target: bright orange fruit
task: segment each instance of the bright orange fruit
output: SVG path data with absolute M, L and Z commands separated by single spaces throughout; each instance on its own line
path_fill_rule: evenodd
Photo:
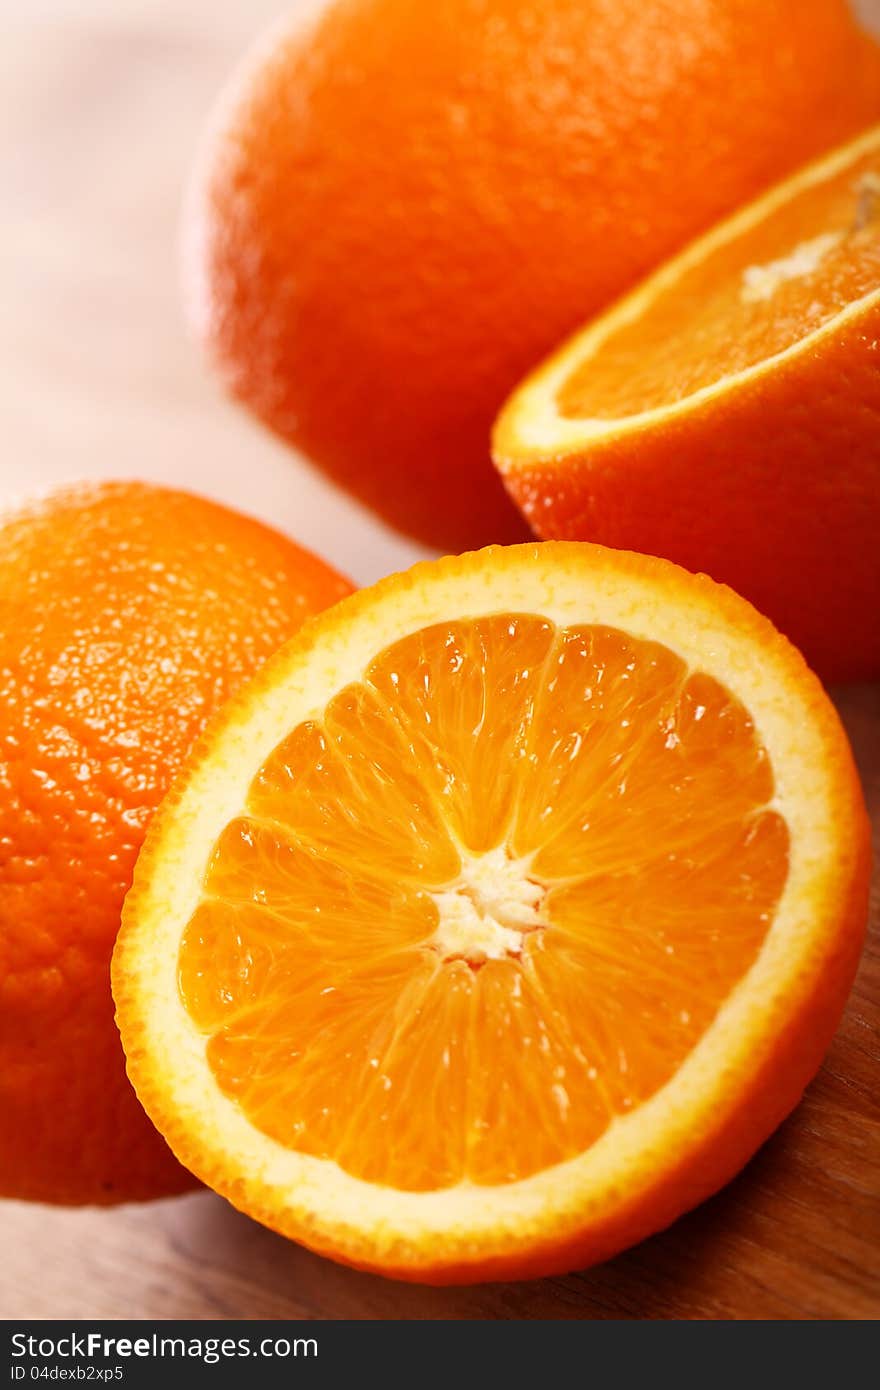
M 795 650 L 733 592 L 660 561 L 587 546 L 550 543 L 481 552 L 417 567 L 337 605 L 286 646 L 227 707 L 154 821 L 139 859 L 113 961 L 113 987 L 130 1076 L 144 1105 L 184 1164 L 249 1214 L 336 1259 L 407 1278 L 439 1282 L 539 1275 L 596 1261 L 664 1225 L 730 1177 L 798 1100 L 835 1028 L 855 967 L 866 916 L 869 829 L 851 755 L 833 708 Z
M 880 672 L 880 567 L 880 429 L 880 126 L 805 170 L 709 233 L 569 341 L 513 394 L 496 424 L 492 449 L 507 486 L 539 535 L 590 540 L 663 555 L 733 585 L 772 617 L 827 679 L 855 678 Z
M 190 494 L 132 483 L 71 487 L 0 519 L 0 1196 L 63 1202 L 105 1202 L 161 1195 L 192 1184 L 142 1111 L 126 1079 L 109 989 L 109 960 L 134 862 L 151 815 L 207 717 L 309 615 L 351 590 L 349 584 L 316 558 L 254 521 Z
M 704 228 L 801 163 L 880 117 L 880 60 L 877 47 L 858 30 L 846 0 L 509 0 L 340 0 L 311 22 L 272 29 L 235 79 L 208 133 L 186 220 L 185 278 L 190 321 L 232 393 L 394 526 L 449 551 L 526 534 L 491 466 L 487 441 L 492 419 L 515 382 L 565 335 Z

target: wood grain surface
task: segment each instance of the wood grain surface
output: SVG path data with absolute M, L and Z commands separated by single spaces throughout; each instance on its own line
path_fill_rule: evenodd
M 204 112 L 243 44 L 280 5 L 274 0 L 5 0 L 0 17 L 0 278 L 4 310 L 0 324 L 0 408 L 5 428 L 0 497 L 82 474 L 128 474 L 177 481 L 260 513 L 332 557 L 344 545 L 350 571 L 362 582 L 413 559 L 418 549 L 386 532 L 216 397 L 185 341 L 178 315 L 174 244 L 180 189 Z M 443 1290 L 404 1286 L 337 1267 L 271 1234 L 207 1192 L 171 1201 L 99 1211 L 0 1203 L 0 1318 L 595 1318 L 866 1319 L 880 1316 L 880 901 L 876 883 L 869 941 L 846 1015 L 823 1068 L 798 1109 L 733 1185 L 669 1230 L 599 1269 L 538 1283 Z M 855 748 L 880 841 L 880 686 L 834 692 Z M 880 19 L 880 0 L 861 0 L 861 8 Z

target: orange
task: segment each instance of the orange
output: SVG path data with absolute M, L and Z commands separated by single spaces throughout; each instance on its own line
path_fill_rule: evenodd
M 565 542 L 484 551 L 420 566 L 336 605 L 285 646 L 212 724 L 147 834 L 113 959 L 113 990 L 130 1076 L 145 1107 L 183 1163 L 247 1213 L 335 1259 L 400 1277 L 437 1282 L 524 1277 L 582 1267 L 661 1227 L 730 1178 L 798 1100 L 836 1026 L 855 967 L 867 913 L 868 823 L 847 743 L 832 706 L 794 648 L 734 592 L 655 559 Z
M 515 391 L 495 426 L 493 452 L 506 484 L 539 535 L 590 540 L 663 555 L 729 583 L 769 614 L 828 680 L 880 673 L 880 383 L 880 126 L 860 138 L 794 177 L 702 238 L 576 335 Z
M 0 519 L 0 1195 L 56 1202 L 108 1202 L 161 1195 L 192 1184 L 150 1124 L 126 1080 L 110 994 L 109 962 L 123 901 L 149 818 L 209 713 L 310 615 L 351 588 L 322 562 L 256 522 L 195 496 L 131 482 L 64 489 Z
M 205 141 L 185 221 L 185 289 L 191 324 L 230 391 L 394 527 L 448 551 L 526 535 L 491 467 L 487 442 L 492 419 L 517 380 L 568 333 L 704 228 L 806 160 L 880 117 L 879 49 L 857 29 L 845 0 L 541 0 L 340 0 L 306 25 L 289 21 L 267 34 L 226 92 Z

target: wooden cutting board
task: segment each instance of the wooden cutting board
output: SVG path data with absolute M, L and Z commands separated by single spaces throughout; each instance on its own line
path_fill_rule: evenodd
M 347 567 L 362 582 L 415 559 L 419 549 L 387 533 L 217 398 L 186 343 L 178 318 L 174 242 L 180 188 L 203 114 L 243 44 L 283 0 L 84 0 L 74 8 L 55 0 L 7 0 L 0 23 L 0 156 L 4 205 L 0 236 L 0 409 L 4 423 L 0 497 L 83 474 L 124 474 L 182 482 L 263 515 L 316 549 L 349 556 Z M 880 902 L 875 890 L 870 940 L 843 1024 L 821 1071 L 798 1110 L 731 1187 L 669 1230 L 600 1269 L 534 1284 L 443 1290 L 403 1286 L 337 1267 L 269 1233 L 208 1192 L 142 1207 L 72 1211 L 0 1202 L 0 1318 L 633 1318 L 870 1318 L 880 1316 Z M 856 749 L 875 825 L 880 837 L 880 686 L 838 691 L 838 703 Z M 880 18 L 880 0 L 862 0 L 862 8 Z

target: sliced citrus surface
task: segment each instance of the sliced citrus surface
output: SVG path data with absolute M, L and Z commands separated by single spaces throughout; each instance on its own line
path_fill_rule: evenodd
M 709 233 L 569 341 L 514 393 L 495 424 L 493 454 L 509 489 L 540 536 L 595 540 L 663 555 L 732 584 L 771 616 L 827 677 L 848 677 L 880 672 L 880 628 L 863 620 L 880 605 L 880 553 L 874 539 L 880 522 L 880 373 L 877 362 L 880 327 L 880 126 L 805 170 Z
M 867 820 L 846 740 L 826 695 L 789 643 L 732 592 L 662 561 L 571 543 L 489 550 L 419 566 L 339 604 L 280 651 L 212 728 L 148 834 L 113 962 L 114 994 L 131 1077 L 144 1105 L 177 1154 L 205 1181 L 266 1224 L 341 1260 L 405 1277 L 437 1281 L 522 1276 L 570 1268 L 601 1258 L 663 1225 L 729 1178 L 796 1102 L 834 1030 L 855 966 L 866 913 Z

